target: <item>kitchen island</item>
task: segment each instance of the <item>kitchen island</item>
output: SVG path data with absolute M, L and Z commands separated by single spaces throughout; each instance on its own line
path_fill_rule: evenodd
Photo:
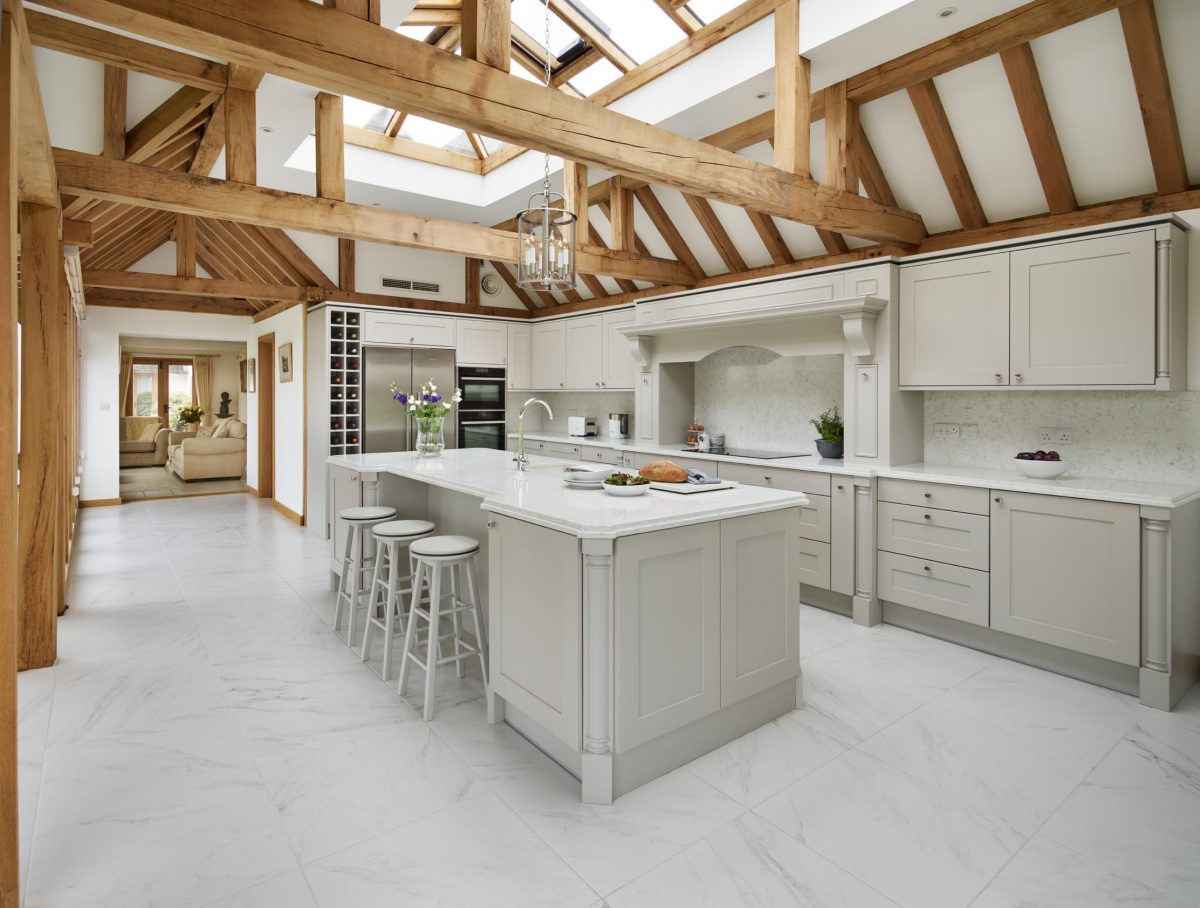
M 798 652 L 798 572 L 800 513 L 809 500 L 801 493 L 746 486 L 688 495 L 656 490 L 635 499 L 568 487 L 562 481 L 563 461 L 533 456 L 527 471 L 517 472 L 510 453 L 484 449 L 449 450 L 439 459 L 420 459 L 409 453 L 340 456 L 329 458 L 329 489 L 337 508 L 338 489 L 357 484 L 361 503 L 395 505 L 400 517 L 432 519 L 441 533 L 461 533 L 480 539 L 480 586 L 484 597 L 489 641 L 489 721 L 509 723 L 582 781 L 583 800 L 602 804 L 796 708 L 800 699 Z

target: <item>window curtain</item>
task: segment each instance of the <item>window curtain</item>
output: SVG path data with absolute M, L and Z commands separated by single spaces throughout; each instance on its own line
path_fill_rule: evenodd
M 210 355 L 193 356 L 193 372 L 194 394 L 196 404 L 204 409 L 205 413 L 202 421 L 203 425 L 207 426 L 212 424 L 213 365 L 215 357 Z
M 131 398 L 133 353 L 122 353 L 120 363 L 120 413 L 125 414 L 132 414 L 132 402 Z

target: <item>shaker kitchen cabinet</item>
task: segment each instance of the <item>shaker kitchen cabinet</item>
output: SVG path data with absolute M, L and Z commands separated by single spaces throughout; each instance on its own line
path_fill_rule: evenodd
M 717 711 L 722 704 L 721 653 L 722 527 L 727 521 L 652 532 L 618 539 L 615 556 L 619 566 L 615 596 L 615 630 L 618 659 L 614 674 L 616 699 L 616 748 L 625 751 Z
M 1097 385 L 1155 385 L 1155 234 L 1149 230 L 1016 250 L 1011 253 L 1011 384 L 1027 386 Z
M 531 387 L 536 390 L 558 390 L 566 387 L 566 327 L 564 321 L 556 321 L 551 323 L 532 326 L 531 345 Z
M 601 317 L 599 315 L 565 320 L 565 364 L 566 388 L 574 390 L 599 390 L 602 386 L 602 374 L 604 363 L 604 353 L 603 349 L 604 331 Z
M 1130 665 L 1138 665 L 1140 637 L 1141 545 L 1139 508 L 1135 505 L 1014 492 L 993 492 L 991 516 L 991 627 L 1000 631 Z
M 778 511 L 730 519 L 720 522 L 720 608 L 721 706 L 727 706 L 795 677 L 798 660 L 798 600 L 796 594 L 799 581 L 800 544 L 795 511 Z
M 505 366 L 508 358 L 508 325 L 503 322 L 478 319 L 458 319 L 456 360 L 459 365 L 492 366 Z
M 506 380 L 508 390 L 524 390 L 532 387 L 531 376 L 531 326 L 511 324 L 508 327 Z
M 963 257 L 902 267 L 900 271 L 899 310 L 899 381 L 901 386 L 973 386 L 1008 385 L 1009 370 L 1009 254 L 997 254 Z
M 609 389 L 634 389 L 638 371 L 636 362 L 631 354 L 629 342 L 620 329 L 632 326 L 635 322 L 633 310 L 628 309 L 602 315 L 604 346 L 604 368 L 600 386 Z
M 363 314 L 362 338 L 363 344 L 376 345 L 423 346 L 436 347 L 455 347 L 455 319 L 434 313 L 414 313 L 384 312 L 369 310 Z

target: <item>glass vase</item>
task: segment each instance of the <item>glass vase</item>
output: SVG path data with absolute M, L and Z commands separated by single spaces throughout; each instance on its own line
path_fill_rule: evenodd
M 415 447 L 418 457 L 425 457 L 432 458 L 441 457 L 445 447 L 443 435 L 444 422 L 445 416 L 436 416 L 432 417 L 417 417 L 417 437 Z

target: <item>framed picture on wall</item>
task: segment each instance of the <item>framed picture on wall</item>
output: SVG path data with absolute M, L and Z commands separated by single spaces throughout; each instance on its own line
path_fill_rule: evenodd
M 256 390 L 256 375 L 255 360 L 251 357 L 240 362 L 241 391 L 245 393 L 254 393 Z
M 279 358 L 278 369 L 280 383 L 287 383 L 293 381 L 293 344 L 289 342 L 280 346 L 278 354 Z

